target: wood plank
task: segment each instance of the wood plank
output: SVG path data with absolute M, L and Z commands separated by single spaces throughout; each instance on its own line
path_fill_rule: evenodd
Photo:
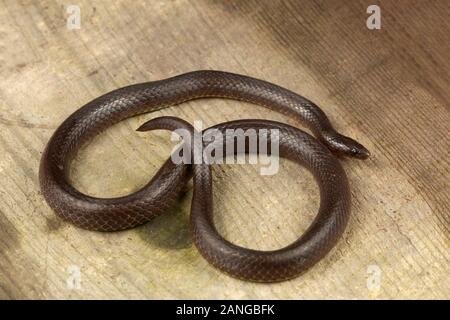
M 66 24 L 68 1 L 7 1 L 0 2 L 0 180 L 0 298 L 56 299 L 69 298 L 286 298 L 450 298 L 449 278 L 450 180 L 449 152 L 450 148 L 450 65 L 448 61 L 450 49 L 449 1 L 380 1 L 382 26 L 379 31 L 366 28 L 367 8 L 372 1 L 205 1 L 75 1 L 81 7 L 81 29 L 68 31 Z M 374 155 L 368 161 L 342 160 L 351 182 L 353 214 L 344 237 L 328 256 L 299 278 L 278 284 L 254 284 L 230 278 L 208 265 L 192 244 L 187 224 L 192 189 L 172 211 L 137 229 L 115 233 L 99 233 L 82 230 L 61 221 L 47 206 L 39 190 L 37 174 L 42 151 L 53 131 L 65 118 L 85 103 L 106 92 L 129 84 L 164 78 L 196 69 L 216 69 L 246 74 L 279 84 L 305 96 L 322 106 L 337 129 L 365 144 Z M 308 171 L 282 159 L 279 173 L 273 176 L 259 176 L 256 166 L 214 166 L 215 218 L 219 231 L 228 239 L 240 245 L 258 249 L 278 249 L 296 239 L 313 220 L 319 203 L 316 185 Z M 137 133 L 133 130 L 148 118 L 174 114 L 191 122 L 201 119 L 206 126 L 229 120 L 244 118 L 265 118 L 296 124 L 285 116 L 248 104 L 217 99 L 209 99 L 188 103 L 122 122 L 87 144 L 78 155 L 71 172 L 74 185 L 82 191 L 97 196 L 115 196 L 127 194 L 143 186 L 168 156 L 172 147 L 167 133 Z

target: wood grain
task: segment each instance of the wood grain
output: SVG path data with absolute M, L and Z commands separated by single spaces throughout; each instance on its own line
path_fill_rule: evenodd
M 8 299 L 89 298 L 268 298 L 450 298 L 449 276 L 450 244 L 450 168 L 449 164 L 450 100 L 450 6 L 448 1 L 381 1 L 382 25 L 380 30 L 366 29 L 367 7 L 373 1 L 184 1 L 6 1 L 0 2 L 0 297 Z M 351 182 L 353 214 L 345 236 L 329 255 L 303 276 L 288 282 L 266 285 L 243 282 L 226 276 L 208 265 L 193 246 L 187 225 L 192 189 L 170 212 L 139 228 L 119 233 L 96 233 L 75 228 L 56 217 L 46 204 L 39 190 L 37 175 L 42 150 L 55 128 L 76 109 L 99 95 L 128 84 L 164 78 L 196 69 L 217 69 L 251 75 L 286 87 L 311 99 L 323 107 L 338 130 L 359 140 L 371 150 L 373 156 L 369 161 L 342 160 Z M 260 176 L 255 165 L 214 167 L 215 217 L 220 233 L 237 244 L 260 249 L 279 248 L 295 240 L 310 224 L 318 208 L 318 190 L 310 174 L 293 163 L 282 161 L 279 173 L 273 176 Z M 115 196 L 129 193 L 144 185 L 169 154 L 172 147 L 167 133 L 137 133 L 133 130 L 147 119 L 162 115 L 175 115 L 192 122 L 201 119 L 205 126 L 240 118 L 267 118 L 296 124 L 286 117 L 250 104 L 214 99 L 191 102 L 120 123 L 88 143 L 78 155 L 71 172 L 74 185 L 84 192 L 99 196 Z M 81 30 L 66 29 L 67 5 L 76 4 L 81 7 Z M 71 285 L 75 270 L 79 270 L 80 287 Z M 372 270 L 381 272 L 379 286 Z

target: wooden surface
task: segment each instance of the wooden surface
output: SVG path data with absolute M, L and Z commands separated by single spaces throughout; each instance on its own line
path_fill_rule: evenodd
M 450 66 L 450 5 L 448 1 L 381 1 L 381 30 L 368 30 L 366 9 L 373 1 L 137 1 L 0 1 L 0 292 L 2 298 L 340 298 L 450 298 L 449 280 L 450 240 L 449 196 Z M 295 280 L 271 285 L 247 283 L 228 277 L 210 266 L 193 246 L 187 226 L 191 189 L 174 210 L 141 227 L 120 233 L 99 233 L 82 230 L 61 221 L 47 206 L 39 190 L 37 174 L 42 150 L 56 127 L 75 110 L 98 95 L 129 84 L 164 78 L 196 69 L 220 69 L 250 75 L 276 83 L 304 95 L 321 105 L 339 131 L 357 139 L 371 150 L 373 156 L 369 161 L 342 160 L 351 183 L 353 211 L 345 236 L 329 255 L 308 272 Z M 310 174 L 295 164 L 282 160 L 279 174 L 262 177 L 253 165 L 215 167 L 215 219 L 221 234 L 238 244 L 259 249 L 279 249 L 296 239 L 312 221 L 318 208 L 318 190 Z M 80 190 L 99 197 L 124 195 L 144 185 L 170 153 L 172 146 L 167 133 L 137 133 L 133 130 L 147 119 L 162 115 L 175 115 L 191 121 L 202 119 L 206 126 L 223 121 L 242 118 L 267 118 L 296 124 L 285 117 L 253 105 L 215 99 L 191 102 L 120 123 L 91 142 L 80 152 L 72 169 L 73 184 Z M 81 8 L 81 30 L 66 29 L 66 6 L 77 3 Z

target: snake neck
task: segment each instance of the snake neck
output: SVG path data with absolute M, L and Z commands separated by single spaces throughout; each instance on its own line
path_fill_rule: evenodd
M 333 153 L 359 159 L 366 159 L 370 156 L 370 152 L 362 145 L 353 139 L 349 137 L 340 134 L 333 130 L 333 131 L 329 130 L 321 134 L 321 139 L 326 145 Z

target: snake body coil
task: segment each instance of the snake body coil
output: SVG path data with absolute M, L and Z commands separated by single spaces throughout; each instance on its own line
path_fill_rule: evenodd
M 268 282 L 285 280 L 296 276 L 322 258 L 334 245 L 344 231 L 350 212 L 350 195 L 346 175 L 339 162 L 331 152 L 363 159 L 369 157 L 369 152 L 357 142 L 336 132 L 321 109 L 310 101 L 288 90 L 264 81 L 240 75 L 217 71 L 195 71 L 164 80 L 133 85 L 110 92 L 90 102 L 67 118 L 52 136 L 43 154 L 39 174 L 41 189 L 46 200 L 52 209 L 65 220 L 85 229 L 101 231 L 113 231 L 127 229 L 145 223 L 174 204 L 194 171 L 194 191 L 191 210 L 191 228 L 197 248 L 210 263 L 233 276 L 246 280 Z M 280 133 L 279 141 L 280 155 L 303 165 L 313 173 L 319 185 L 321 199 L 319 213 L 310 227 L 297 241 L 282 249 L 273 251 L 258 251 L 239 247 L 223 239 L 214 228 L 212 216 L 212 184 L 210 167 L 206 164 L 194 164 L 192 171 L 189 164 L 175 164 L 169 158 L 148 184 L 138 191 L 127 196 L 107 199 L 88 196 L 74 189 L 67 180 L 67 172 L 72 156 L 86 140 L 117 122 L 130 117 L 194 99 L 207 97 L 221 97 L 251 102 L 289 115 L 305 124 L 321 142 L 301 130 L 285 124 L 266 120 L 243 120 L 227 122 L 214 126 L 221 131 L 228 129 L 277 129 Z M 182 128 L 193 131 L 192 127 L 184 121 L 171 117 L 162 117 L 151 120 L 140 127 L 140 131 L 159 129 L 173 130 Z

